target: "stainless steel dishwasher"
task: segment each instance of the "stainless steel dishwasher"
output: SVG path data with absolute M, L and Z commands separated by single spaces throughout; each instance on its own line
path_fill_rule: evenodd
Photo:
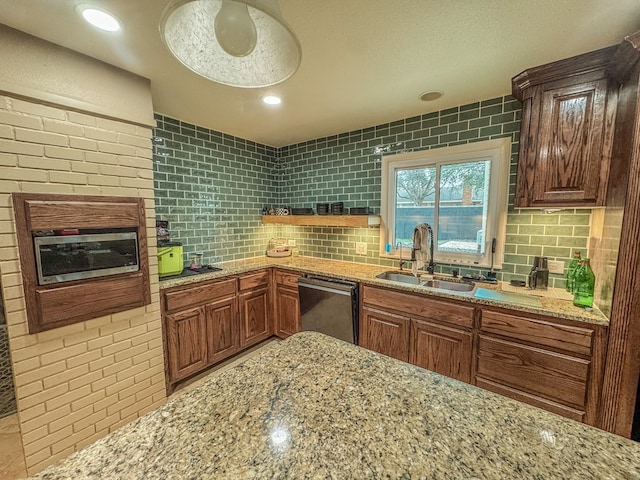
M 312 275 L 306 275 L 299 278 L 298 285 L 302 330 L 320 332 L 351 343 L 357 344 L 358 338 L 358 283 L 349 281 Z

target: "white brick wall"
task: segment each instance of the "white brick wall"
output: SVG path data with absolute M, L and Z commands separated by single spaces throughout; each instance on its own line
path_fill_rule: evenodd
M 152 129 L 11 98 L 0 96 L 0 277 L 5 304 L 19 415 L 28 472 L 32 474 L 155 408 L 165 402 L 164 366 L 157 275 L 151 141 Z M 13 213 L 10 196 L 12 192 L 131 196 L 145 198 L 151 281 L 152 304 L 139 308 L 32 335 L 28 332 Z

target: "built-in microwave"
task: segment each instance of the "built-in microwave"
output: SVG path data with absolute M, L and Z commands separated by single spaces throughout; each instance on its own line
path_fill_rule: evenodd
M 39 285 L 45 285 L 63 282 L 134 272 L 140 269 L 138 241 L 136 232 L 110 232 L 70 235 L 47 235 L 34 237 L 34 243 L 38 281 Z

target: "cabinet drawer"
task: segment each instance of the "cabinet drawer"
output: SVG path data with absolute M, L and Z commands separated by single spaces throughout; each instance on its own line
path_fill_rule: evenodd
M 541 320 L 528 319 L 501 313 L 482 310 L 481 332 L 495 334 L 560 350 L 587 356 L 591 355 L 591 349 L 593 333 L 591 329 L 562 325 Z
M 524 403 L 558 414 L 579 422 L 585 422 L 585 413 L 584 409 L 578 409 L 569 407 L 547 399 L 496 383 L 477 376 L 476 381 L 476 386 Z
M 165 306 L 165 311 L 171 311 L 183 309 L 188 307 L 205 303 L 226 296 L 235 295 L 236 291 L 236 278 L 233 278 L 213 283 L 201 284 L 196 286 L 168 292 L 164 294 Z
M 275 276 L 275 280 L 277 284 L 288 286 L 297 289 L 298 279 L 301 275 L 300 274 L 283 271 L 276 271 Z
M 239 291 L 251 290 L 258 287 L 265 286 L 269 285 L 270 273 L 268 270 L 265 270 L 260 272 L 246 275 L 239 277 Z
M 428 319 L 471 328 L 473 324 L 473 307 L 460 305 L 422 296 L 409 294 L 383 289 L 372 287 L 363 287 L 363 303 L 370 305 L 375 306 L 384 310 L 390 309 Z
M 510 387 L 554 401 L 575 408 L 584 409 L 586 402 L 586 392 L 590 361 L 503 340 L 480 335 L 478 346 L 478 352 L 477 375 L 506 387 Z

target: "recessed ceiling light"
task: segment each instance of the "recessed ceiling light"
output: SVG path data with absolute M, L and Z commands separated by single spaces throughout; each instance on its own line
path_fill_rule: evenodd
M 428 91 L 423 93 L 419 96 L 420 100 L 427 102 L 430 101 L 434 101 L 442 97 L 445 94 L 441 91 L 433 90 L 432 91 Z
M 99 29 L 111 32 L 119 31 L 121 28 L 120 22 L 112 15 L 102 10 L 90 7 L 81 7 L 80 12 L 83 18 L 90 24 Z
M 262 98 L 263 102 L 269 105 L 277 105 L 281 103 L 281 98 L 276 96 L 266 96 Z

